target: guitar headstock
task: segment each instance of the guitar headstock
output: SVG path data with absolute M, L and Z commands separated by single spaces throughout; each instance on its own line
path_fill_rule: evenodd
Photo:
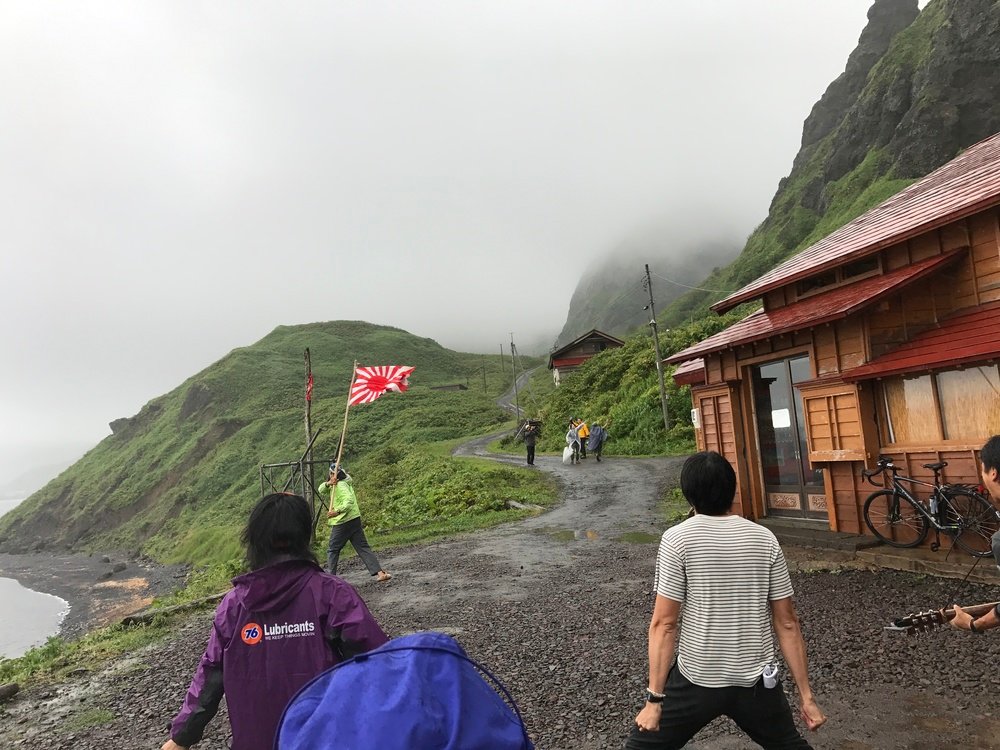
M 923 632 L 942 625 L 950 619 L 943 610 L 930 610 L 924 612 L 913 614 L 894 620 L 891 624 L 884 627 L 884 631 L 895 632 L 904 632 L 909 635 Z

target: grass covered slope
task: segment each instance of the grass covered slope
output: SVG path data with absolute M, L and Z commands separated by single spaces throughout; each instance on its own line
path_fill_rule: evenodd
M 690 416 L 691 400 L 689 387 L 676 385 L 672 380 L 673 367 L 667 366 L 664 373 L 669 415 L 673 426 L 668 434 L 664 427 L 653 343 L 649 335 L 637 335 L 627 339 L 624 347 L 606 350 L 585 362 L 581 367 L 564 378 L 558 388 L 549 392 L 540 408 L 527 414 L 543 420 L 542 434 L 538 444 L 539 450 L 561 451 L 565 444 L 564 437 L 571 417 L 583 418 L 589 425 L 596 422 L 607 427 L 611 437 L 605 451 L 612 454 L 633 456 L 694 451 L 694 434 Z M 723 316 L 713 316 L 661 333 L 660 340 L 661 353 L 665 357 L 710 336 L 743 317 L 747 313 L 743 310 Z M 551 371 L 539 370 L 534 377 L 551 377 Z
M 495 403 L 496 396 L 505 390 L 509 376 L 501 372 L 499 357 L 461 354 L 396 328 L 344 321 L 278 328 L 255 345 L 235 350 L 168 393 L 146 404 L 136 416 L 113 423 L 114 432 L 67 470 L 0 520 L 0 549 L 11 552 L 31 549 L 87 551 L 113 549 L 144 553 L 163 561 L 202 563 L 227 560 L 238 555 L 238 532 L 260 492 L 259 465 L 297 459 L 306 446 L 303 413 L 304 349 L 310 347 L 315 382 L 312 425 L 323 430 L 314 447 L 315 457 L 335 456 L 353 360 L 366 364 L 405 364 L 417 367 L 407 394 L 389 394 L 373 403 L 352 408 L 344 459 L 356 479 L 367 522 L 378 528 L 432 524 L 443 518 L 498 512 L 509 498 L 548 492 L 542 480 L 502 475 L 448 457 L 432 444 L 482 432 L 508 419 Z M 467 391 L 432 391 L 430 385 L 468 384 Z

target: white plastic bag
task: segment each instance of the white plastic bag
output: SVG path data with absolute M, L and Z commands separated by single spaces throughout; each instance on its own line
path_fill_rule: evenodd
M 573 452 L 572 447 L 568 446 L 564 448 L 562 459 L 563 464 L 568 464 L 572 461 Z

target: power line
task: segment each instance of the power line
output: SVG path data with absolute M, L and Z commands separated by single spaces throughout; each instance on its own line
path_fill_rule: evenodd
M 721 293 L 731 293 L 737 290 L 726 290 L 712 289 L 688 285 L 682 283 L 655 273 L 650 274 L 668 283 L 688 289 L 708 292 Z
M 607 304 L 608 307 L 613 306 L 627 295 L 632 294 L 641 289 L 645 288 L 645 279 L 643 278 L 638 282 L 627 288 L 609 302 Z

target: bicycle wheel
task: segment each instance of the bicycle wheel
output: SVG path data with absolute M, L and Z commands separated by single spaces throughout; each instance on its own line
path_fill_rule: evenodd
M 943 516 L 944 524 L 957 526 L 955 544 L 971 555 L 984 558 L 992 555 L 991 537 L 1000 530 L 1000 512 L 984 497 L 974 491 L 951 491 L 943 494 L 947 501 Z
M 929 529 L 928 520 L 909 499 L 888 490 L 884 490 L 872 494 L 865 502 L 863 512 L 865 523 L 875 536 L 891 546 L 905 548 L 918 546 L 926 537 Z

